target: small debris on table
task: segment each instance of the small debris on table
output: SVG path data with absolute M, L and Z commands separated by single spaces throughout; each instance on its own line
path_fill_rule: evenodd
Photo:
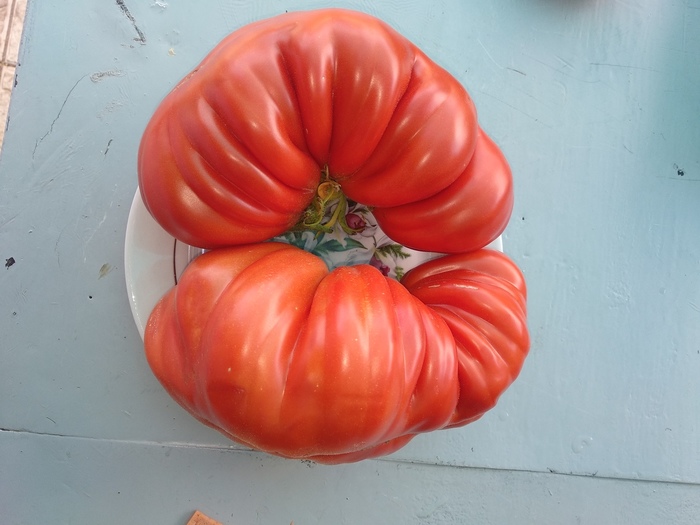
M 221 523 L 209 517 L 197 510 L 192 516 L 186 525 L 222 525 Z

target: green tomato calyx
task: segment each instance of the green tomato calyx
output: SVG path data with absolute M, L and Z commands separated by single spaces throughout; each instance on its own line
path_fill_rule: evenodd
M 351 235 L 361 230 L 351 228 L 347 223 L 346 217 L 348 209 L 348 200 L 342 190 L 341 185 L 330 178 L 328 165 L 321 170 L 321 179 L 313 199 L 301 215 L 292 231 L 312 231 L 318 234 L 325 233 L 331 233 L 337 225 L 346 233 Z

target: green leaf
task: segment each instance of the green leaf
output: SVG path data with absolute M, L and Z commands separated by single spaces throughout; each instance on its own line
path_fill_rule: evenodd
M 319 244 L 313 249 L 311 253 L 321 256 L 328 253 L 345 251 L 345 247 L 336 239 L 330 239 Z
M 391 256 L 397 258 L 405 259 L 411 256 L 403 250 L 404 247 L 397 243 L 393 243 L 395 244 L 390 244 L 381 246 L 376 249 L 376 254 L 384 256 Z
M 310 252 L 320 256 L 325 254 L 346 251 L 357 248 L 364 248 L 364 245 L 355 240 L 350 238 L 345 238 L 346 244 L 344 245 L 339 241 L 335 239 L 330 239 L 319 244 Z
M 302 232 L 286 232 L 282 237 L 287 243 L 300 249 L 304 249 L 306 243 L 302 236 Z
M 346 245 L 345 249 L 348 250 L 357 248 L 361 249 L 365 249 L 365 246 L 360 242 L 350 237 L 347 237 L 343 240 L 345 240 L 345 245 Z

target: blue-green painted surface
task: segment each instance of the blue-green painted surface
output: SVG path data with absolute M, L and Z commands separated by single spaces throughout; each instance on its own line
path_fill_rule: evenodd
M 386 523 L 606 523 L 659 523 L 675 509 L 670 523 L 696 523 L 700 498 L 700 87 L 700 0 L 541 0 L 336 2 L 379 16 L 405 34 L 464 83 L 477 104 L 482 125 L 502 147 L 512 165 L 516 187 L 515 213 L 504 237 L 505 250 L 524 268 L 530 289 L 531 354 L 518 381 L 484 419 L 463 429 L 421 436 L 391 459 L 332 469 L 291 465 L 284 461 L 229 449 L 229 442 L 195 422 L 169 399 L 149 372 L 125 294 L 123 259 L 125 225 L 136 186 L 136 150 L 145 124 L 162 97 L 220 38 L 243 24 L 290 10 L 328 6 L 314 1 L 124 1 L 133 21 L 116 2 L 30 0 L 7 133 L 0 162 L 0 257 L 16 263 L 0 270 L 0 509 L 14 523 L 123 523 L 140 512 L 161 523 L 184 523 L 186 514 L 201 506 L 226 523 L 367 523 L 372 515 Z

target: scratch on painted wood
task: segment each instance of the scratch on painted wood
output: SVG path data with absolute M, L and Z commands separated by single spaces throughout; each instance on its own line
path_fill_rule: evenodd
M 146 42 L 146 37 L 142 30 L 138 26 L 134 17 L 130 12 L 124 2 L 124 0 L 116 0 L 116 3 L 123 13 L 131 23 L 135 30 L 138 36 L 133 39 L 143 44 L 147 43 Z
M 73 92 L 81 81 L 87 76 L 83 75 L 80 79 L 78 79 L 68 92 L 61 105 L 58 112 L 55 117 L 51 123 L 49 128 L 46 133 L 37 140 L 34 147 L 32 154 L 32 158 L 34 158 L 38 147 L 53 131 L 54 126 L 60 117 L 66 105 L 68 100 Z

